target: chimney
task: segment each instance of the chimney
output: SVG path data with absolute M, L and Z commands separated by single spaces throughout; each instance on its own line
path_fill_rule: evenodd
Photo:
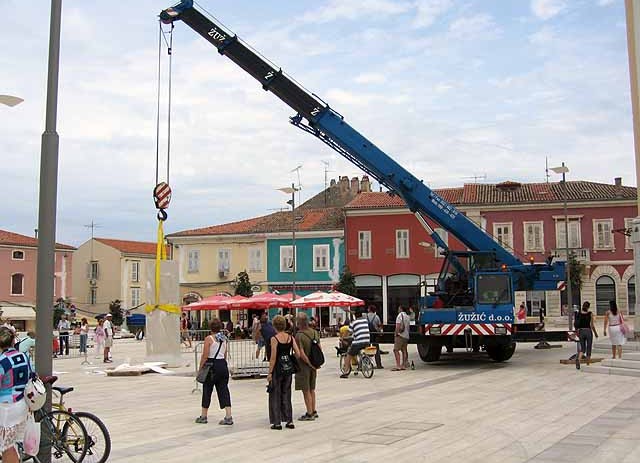
M 351 193 L 354 195 L 358 193 L 360 184 L 358 177 L 353 177 L 351 180 L 350 187 Z
M 330 187 L 334 187 L 336 185 L 336 181 L 335 179 L 331 179 L 330 183 Z
M 341 193 L 346 193 L 349 189 L 349 181 L 348 176 L 341 176 L 339 180 L 339 189 Z
M 371 184 L 367 175 L 363 175 L 361 180 L 360 187 L 360 191 L 363 192 L 371 192 Z
M 615 179 L 614 177 L 615 186 L 617 187 L 621 187 L 622 185 L 622 177 L 616 177 Z

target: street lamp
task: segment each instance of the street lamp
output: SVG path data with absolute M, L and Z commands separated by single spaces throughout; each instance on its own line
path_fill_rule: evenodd
M 0 104 L 4 104 L 4 105 L 12 107 L 17 105 L 25 101 L 21 98 L 15 96 L 9 95 L 0 95 Z
M 287 194 L 291 194 L 291 199 L 286 203 L 292 206 L 292 295 L 294 301 L 296 298 L 296 236 L 296 225 L 295 202 L 295 193 L 300 190 L 294 186 L 296 185 L 292 183 L 291 187 L 280 188 L 277 190 Z
M 573 330 L 572 324 L 573 312 L 572 287 L 571 280 L 571 264 L 569 244 L 568 224 L 567 203 L 568 191 L 566 181 L 566 173 L 569 172 L 569 168 L 565 166 L 563 161 L 560 167 L 552 167 L 551 170 L 555 173 L 562 174 L 563 194 L 563 212 L 564 218 L 565 240 L 566 268 L 565 266 L 567 295 L 568 319 L 568 330 Z

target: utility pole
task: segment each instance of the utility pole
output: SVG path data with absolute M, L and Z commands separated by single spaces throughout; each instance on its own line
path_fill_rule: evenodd
M 640 6 L 637 1 L 631 0 L 625 0 L 628 52 L 633 123 L 634 142 L 636 177 L 636 185 L 640 187 L 640 90 L 640 84 L 639 80 L 640 70 Z M 637 201 L 638 215 L 633 221 L 632 226 L 631 241 L 633 246 L 634 254 L 634 273 L 636 293 L 636 301 L 634 310 L 635 314 L 634 321 L 634 333 L 640 333 L 640 322 L 638 314 L 640 306 L 637 295 L 640 269 L 640 189 Z
M 55 262 L 55 244 L 57 197 L 58 163 L 59 139 L 57 131 L 57 107 L 61 20 L 62 0 L 51 0 L 47 90 L 45 131 L 42 136 L 40 173 L 38 239 L 36 306 L 36 328 L 38 339 L 35 356 L 39 375 L 44 376 L 52 375 L 53 309 Z M 45 438 L 47 432 L 43 432 L 38 455 L 39 461 L 43 463 L 51 463 L 51 442 Z M 47 412 L 51 410 L 51 387 L 48 385 L 46 400 L 44 408 Z

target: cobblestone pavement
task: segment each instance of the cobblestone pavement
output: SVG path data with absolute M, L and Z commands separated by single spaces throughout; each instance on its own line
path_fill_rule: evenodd
M 92 358 L 93 365 L 81 365 L 81 359 L 55 360 L 54 370 L 60 373 L 59 384 L 76 386 L 66 401 L 75 409 L 91 411 L 99 415 L 109 427 L 113 443 L 111 463 L 237 461 L 372 462 L 376 461 L 541 463 L 574 461 L 630 463 L 640 461 L 640 381 L 631 377 L 583 374 L 570 365 L 559 365 L 559 359 L 569 357 L 575 345 L 564 344 L 564 348 L 538 351 L 523 343 L 509 362 L 497 365 L 481 355 L 466 359 L 460 354 L 435 364 L 424 364 L 410 345 L 410 357 L 417 369 L 400 372 L 391 371 L 393 355 L 383 356 L 384 370 L 377 370 L 371 380 L 353 376 L 346 380 L 337 378 L 337 359 L 332 353 L 333 339 L 324 340 L 327 363 L 319 372 L 317 392 L 319 419 L 313 422 L 296 422 L 296 430 L 272 431 L 268 425 L 265 379 L 232 380 L 230 385 L 235 425 L 223 427 L 216 424 L 221 414 L 212 406 L 209 425 L 194 424 L 199 412 L 200 392 L 192 393 L 195 381 L 184 374 L 193 371 L 194 354 L 184 355 L 186 366 L 177 370 L 175 375 L 148 374 L 137 377 L 107 377 L 98 373 L 105 364 Z M 144 343 L 121 339 L 114 348 L 114 365 L 129 358 L 133 362 L 144 359 Z M 297 417 L 305 411 L 301 394 L 294 391 L 294 412 Z

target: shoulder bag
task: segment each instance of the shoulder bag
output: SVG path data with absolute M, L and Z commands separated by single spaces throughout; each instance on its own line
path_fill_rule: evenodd
M 290 350 L 288 353 L 285 353 L 277 357 L 277 363 L 278 371 L 282 376 L 296 374 L 299 370 L 299 366 L 297 360 Z M 293 340 L 290 342 L 293 343 Z
M 214 370 L 213 366 L 207 363 L 205 363 L 199 370 L 196 377 L 196 381 L 203 384 L 207 381 L 211 374 L 213 374 Z M 216 359 L 219 352 L 220 352 L 223 341 L 219 341 L 219 346 L 213 359 Z
M 46 399 L 46 387 L 42 381 L 35 372 L 32 371 L 30 359 L 26 355 L 29 371 L 29 379 L 25 387 L 23 395 L 24 395 L 24 399 L 30 411 L 34 412 L 40 409 L 44 406 Z

